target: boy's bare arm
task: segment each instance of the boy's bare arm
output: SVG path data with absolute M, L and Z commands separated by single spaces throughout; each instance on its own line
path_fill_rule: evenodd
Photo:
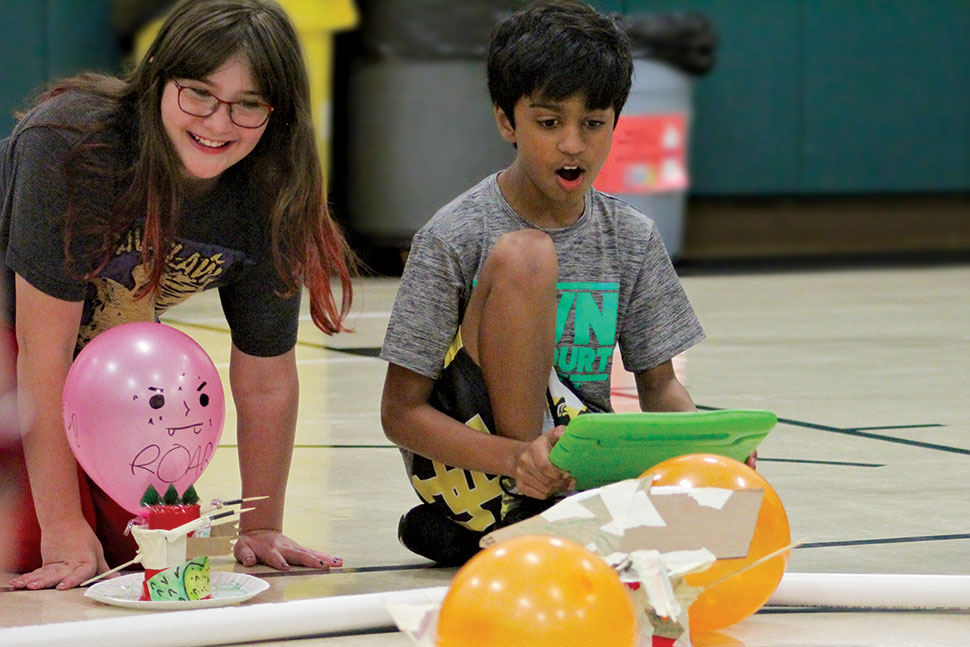
M 672 362 L 668 360 L 654 368 L 639 373 L 635 376 L 641 410 L 646 411 L 668 411 L 672 412 L 681 411 L 696 411 L 696 407 L 686 389 L 678 380 L 673 369 Z M 757 450 L 744 461 L 748 466 L 755 469 L 757 461 Z
M 390 363 L 386 375 L 381 408 L 382 425 L 386 436 L 394 443 L 421 455 L 455 467 L 515 478 L 520 491 L 529 496 L 544 498 L 555 492 L 568 489 L 569 477 L 548 462 L 548 450 L 557 438 L 541 437 L 529 443 L 478 431 L 438 411 L 428 403 L 434 381 L 403 367 Z
M 672 361 L 669 360 L 653 368 L 637 373 L 635 377 L 641 411 L 649 412 L 663 412 L 696 411 L 696 407 L 686 389 L 678 380 L 673 369 Z

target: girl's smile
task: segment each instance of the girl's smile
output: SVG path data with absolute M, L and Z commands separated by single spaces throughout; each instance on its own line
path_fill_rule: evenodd
M 232 142 L 224 141 L 220 142 L 204 138 L 189 131 L 189 134 L 193 141 L 203 149 L 212 152 L 217 152 L 221 149 L 229 145 Z

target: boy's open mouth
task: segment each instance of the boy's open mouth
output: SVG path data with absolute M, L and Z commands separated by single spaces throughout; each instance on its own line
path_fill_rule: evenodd
M 583 174 L 583 169 L 577 166 L 564 166 L 557 170 L 556 173 L 558 175 L 568 182 L 572 182 L 578 179 Z

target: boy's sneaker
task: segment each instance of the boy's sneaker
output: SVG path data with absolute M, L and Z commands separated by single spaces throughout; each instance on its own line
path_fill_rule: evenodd
M 412 552 L 445 566 L 461 566 L 480 550 L 479 542 L 483 534 L 465 528 L 448 518 L 434 503 L 424 503 L 413 508 L 401 517 L 398 529 L 398 537 L 401 543 Z
M 497 527 L 508 526 L 540 514 L 565 497 L 557 496 L 542 500 L 519 494 L 511 494 L 506 490 L 502 496 L 501 519 Z

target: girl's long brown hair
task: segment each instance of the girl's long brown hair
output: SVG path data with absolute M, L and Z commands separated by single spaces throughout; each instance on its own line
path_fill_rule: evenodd
M 164 87 L 172 78 L 203 79 L 236 54 L 248 61 L 260 93 L 275 108 L 258 145 L 237 165 L 251 186 L 259 187 L 265 217 L 275 266 L 290 297 L 306 285 L 310 296 L 311 317 L 318 328 L 330 335 L 345 329 L 342 322 L 351 307 L 353 255 L 328 210 L 312 121 L 307 77 L 297 34 L 283 10 L 271 0 L 183 0 L 173 9 L 141 63 L 126 80 L 87 73 L 55 84 L 40 100 L 71 90 L 106 99 L 109 108 L 91 116 L 81 143 L 70 156 L 67 167 L 69 202 L 65 225 L 65 248 L 69 265 L 87 279 L 99 273 L 111 259 L 119 237 L 137 218 L 145 217 L 142 259 L 150 269 L 150 281 L 138 292 L 141 297 L 158 289 L 178 224 L 180 204 L 185 193 L 180 160 L 166 134 L 161 118 L 160 103 Z M 334 277 L 341 279 L 341 302 L 338 307 L 329 281 Z M 113 197 L 105 203 L 102 199 L 108 189 Z M 105 141 L 122 141 L 113 147 Z M 112 130 L 114 138 L 102 136 Z

